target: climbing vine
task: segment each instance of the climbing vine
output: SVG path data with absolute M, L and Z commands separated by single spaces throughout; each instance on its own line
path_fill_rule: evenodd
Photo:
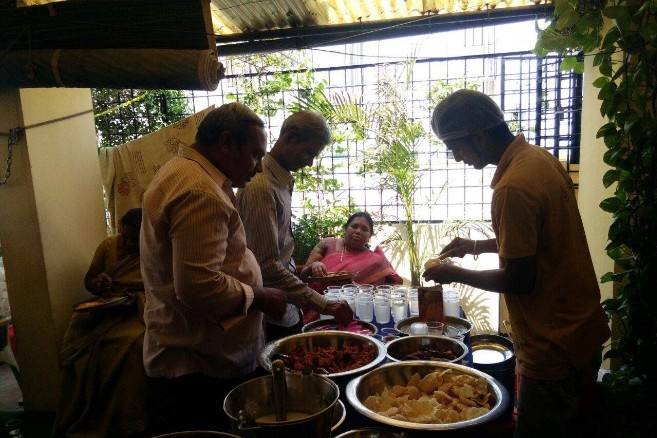
M 654 390 L 657 382 L 657 221 L 657 1 L 592 1 L 556 0 L 554 21 L 539 36 L 536 51 L 541 56 L 553 51 L 566 55 L 561 69 L 583 71 L 583 56 L 591 56 L 601 76 L 592 83 L 599 89 L 600 113 L 607 119 L 597 132 L 597 137 L 605 140 L 604 162 L 611 167 L 604 175 L 602 183 L 607 187 L 614 186 L 614 195 L 602 201 L 599 207 L 613 215 L 613 222 L 609 230 L 607 253 L 615 262 L 616 270 L 601 277 L 603 282 L 615 282 L 616 290 L 614 297 L 603 303 L 605 309 L 615 322 L 618 332 L 606 357 L 615 359 L 619 363 L 607 381 L 612 390 L 625 391 L 637 398 Z

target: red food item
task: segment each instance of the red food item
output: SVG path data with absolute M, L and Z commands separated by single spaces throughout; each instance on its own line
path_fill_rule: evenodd
M 353 344 L 346 342 L 340 347 L 316 347 L 309 352 L 300 346 L 288 354 L 285 360 L 287 367 L 296 371 L 302 371 L 309 366 L 313 370 L 323 369 L 330 374 L 352 370 L 367 365 L 375 359 L 377 352 L 373 345 L 367 344 Z

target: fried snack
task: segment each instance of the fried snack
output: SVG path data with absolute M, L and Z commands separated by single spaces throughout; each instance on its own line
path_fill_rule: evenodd
M 307 368 L 316 372 L 337 373 L 359 368 L 368 364 L 376 358 L 377 350 L 371 344 L 353 344 L 346 342 L 340 347 L 316 347 L 311 350 L 307 350 L 300 346 L 296 348 L 285 357 L 284 360 L 286 367 L 295 371 L 302 371 Z
M 379 414 L 393 419 L 418 423 L 435 424 L 451 423 L 473 419 L 485 414 L 491 409 L 491 395 L 487 383 L 484 379 L 465 374 L 449 369 L 432 372 L 423 377 L 416 373 L 411 378 L 406 386 L 396 385 L 390 388 L 386 387 L 380 394 L 369 396 L 364 403 L 367 408 Z

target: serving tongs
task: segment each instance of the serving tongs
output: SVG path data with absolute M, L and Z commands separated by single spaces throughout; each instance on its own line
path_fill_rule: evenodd
M 278 359 L 272 362 L 272 377 L 273 395 L 276 418 L 277 422 L 287 421 L 287 408 L 286 404 L 287 400 L 287 387 L 285 375 L 285 364 L 282 360 Z

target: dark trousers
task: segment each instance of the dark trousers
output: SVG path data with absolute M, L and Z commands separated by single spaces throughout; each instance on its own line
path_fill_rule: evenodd
M 148 387 L 148 406 L 149 420 L 148 431 L 150 436 L 167 433 L 192 430 L 231 431 L 227 415 L 223 412 L 223 401 L 230 390 L 247 380 L 256 376 L 256 372 L 249 375 L 234 379 L 219 379 L 200 374 L 192 374 L 174 378 L 149 378 L 147 383 Z
M 599 353 L 592 361 L 590 366 L 580 370 L 573 369 L 567 378 L 559 380 L 542 380 L 521 376 L 518 400 L 518 414 L 514 438 L 537 438 L 546 437 L 555 438 L 580 437 L 584 436 L 593 437 L 598 435 L 594 434 L 595 426 L 590 408 L 594 401 L 595 385 L 600 364 Z

